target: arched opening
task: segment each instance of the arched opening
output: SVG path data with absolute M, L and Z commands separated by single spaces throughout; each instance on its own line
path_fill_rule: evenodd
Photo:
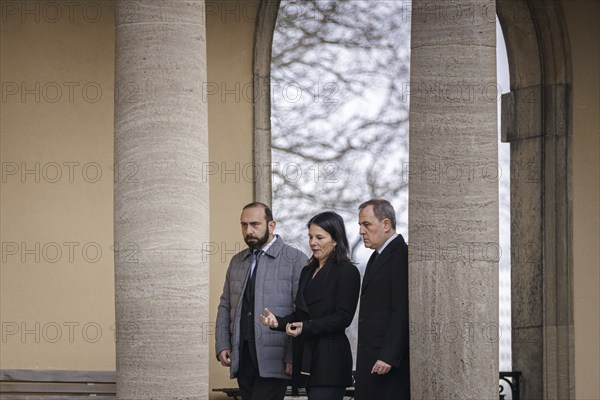
M 510 144 L 502 142 L 501 133 L 501 117 L 502 113 L 501 102 L 498 101 L 498 131 L 499 135 L 498 156 L 499 175 L 498 179 L 499 187 L 499 247 L 501 251 L 498 268 L 499 272 L 499 296 L 498 300 L 499 306 L 499 372 L 512 371 L 511 326 L 511 286 L 510 227 Z M 498 95 L 510 92 L 510 82 L 506 47 L 502 30 L 497 19 L 496 24 L 496 42 Z
M 505 36 L 510 73 L 511 91 L 502 97 L 502 130 L 503 140 L 510 143 L 511 163 L 511 243 L 512 363 L 513 369 L 522 372 L 521 395 L 525 398 L 572 398 L 574 389 L 572 273 L 572 214 L 570 198 L 571 77 L 570 54 L 564 19 L 560 5 L 556 2 L 541 4 L 536 2 L 499 0 L 497 4 L 497 13 Z
M 408 163 L 408 99 L 405 89 L 409 80 L 410 20 L 406 15 L 406 3 L 357 1 L 346 2 L 284 1 L 280 5 L 274 32 L 271 61 L 271 131 L 272 205 L 278 221 L 278 228 L 284 239 L 310 254 L 305 227 L 308 220 L 319 211 L 333 210 L 344 218 L 352 258 L 363 276 L 371 251 L 364 247 L 357 225 L 358 205 L 371 198 L 385 198 L 391 202 L 397 213 L 397 231 L 407 238 L 408 200 L 408 181 L 401 178 Z M 357 346 L 357 322 L 356 318 L 347 331 L 354 353 Z
M 558 397 L 569 398 L 573 396 L 572 279 L 572 233 L 570 193 L 570 86 L 571 78 L 568 42 L 561 9 L 557 2 L 543 5 L 522 0 L 499 0 L 497 4 L 497 12 L 506 40 L 511 81 L 511 91 L 502 97 L 502 139 L 510 144 L 511 249 L 512 267 L 511 285 L 512 321 L 512 368 L 523 373 L 521 393 L 526 398 Z M 271 166 L 270 149 L 270 57 L 272 38 L 279 2 L 261 2 L 255 49 L 255 106 L 255 163 Z M 255 196 L 257 200 L 271 202 L 271 174 L 263 174 L 256 179 Z
M 407 145 L 408 125 L 408 99 L 403 89 L 409 79 L 409 57 L 410 21 L 402 14 L 405 3 L 356 1 L 335 3 L 282 1 L 275 30 L 271 63 L 271 131 L 273 208 L 277 211 L 278 219 L 288 241 L 296 242 L 307 251 L 305 224 L 315 213 L 328 209 L 336 211 L 345 218 L 353 259 L 364 265 L 371 252 L 365 250 L 357 229 L 357 205 L 370 198 L 386 198 L 392 202 L 398 215 L 398 230 L 406 236 L 407 218 L 407 180 L 400 179 L 408 159 Z

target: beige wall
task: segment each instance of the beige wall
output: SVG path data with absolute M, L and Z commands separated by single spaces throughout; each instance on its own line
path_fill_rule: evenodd
M 600 29 L 598 23 L 600 16 L 600 3 L 593 1 L 563 1 L 564 14 L 566 18 L 570 42 L 573 70 L 573 143 L 572 159 L 573 241 L 574 317 L 575 349 L 575 391 L 577 399 L 600 399 L 600 381 L 597 376 L 600 369 L 600 270 L 599 266 L 600 254 L 600 236 L 599 232 L 600 212 L 599 184 L 600 180 L 600 79 Z
M 26 10 L 19 1 L 3 5 L 1 17 L 1 76 L 2 86 L 1 135 L 2 178 L 1 205 L 2 219 L 1 318 L 3 325 L 0 359 L 0 368 L 115 369 L 113 329 L 114 309 L 112 234 L 114 47 L 113 1 L 88 1 L 69 6 L 56 1 L 48 7 L 42 2 L 30 2 Z M 211 314 L 206 336 L 214 357 L 214 338 L 210 332 L 228 263 L 232 255 L 244 246 L 239 229 L 239 213 L 242 206 L 252 200 L 252 56 L 255 16 L 259 1 L 233 2 L 207 2 L 208 82 L 206 86 L 209 105 L 210 159 L 203 174 L 211 183 L 211 253 Z M 212 386 L 231 386 L 227 372 L 215 361 L 210 366 Z M 120 179 L 135 178 L 135 169 L 122 165 Z M 125 85 L 119 93 L 121 99 L 134 94 Z M 40 173 L 23 175 L 22 170 L 37 169 Z M 62 176 L 56 178 L 57 166 Z
M 9 7 L 3 5 L 1 19 L 1 70 L 2 92 L 1 136 L 2 178 L 1 205 L 2 219 L 1 316 L 3 332 L 0 368 L 81 369 L 115 369 L 113 329 L 114 320 L 112 195 L 114 42 L 113 1 L 88 1 L 70 7 L 58 2 L 46 7 L 43 2 L 30 2 L 25 10 L 20 2 L 11 2 Z M 214 357 L 214 338 L 211 333 L 227 265 L 232 255 L 244 247 L 239 227 L 239 213 L 242 206 L 252 200 L 252 56 L 255 16 L 259 1 L 231 2 L 207 2 L 208 80 L 206 87 L 209 105 L 210 159 L 203 174 L 211 183 L 211 243 L 207 247 L 211 252 L 211 313 L 205 334 Z M 227 371 L 215 361 L 210 364 L 211 386 L 231 386 Z M 135 169 L 122 165 L 120 179 L 135 178 Z M 118 97 L 131 99 L 133 89 L 123 86 Z M 21 173 L 24 168 L 39 170 L 39 176 Z M 57 165 L 63 176 L 56 178 Z M 103 252 L 99 258 L 95 253 L 96 248 Z
M 56 10 L 37 1 L 25 14 L 20 2 L 5 2 L 0 17 L 1 74 L 0 149 L 2 174 L 0 197 L 2 257 L 0 271 L 0 318 L 2 325 L 0 368 L 83 369 L 111 370 L 115 364 L 113 335 L 114 309 L 112 242 L 112 197 L 114 26 L 112 1 L 83 1 L 70 9 L 59 1 L 60 18 Z M 251 93 L 254 26 L 258 0 L 237 2 L 207 1 L 207 31 L 210 162 L 206 166 L 204 176 L 211 181 L 211 273 L 210 316 L 205 333 L 211 351 L 210 388 L 236 385 L 228 377 L 228 370 L 219 365 L 214 356 L 214 337 L 211 333 L 227 265 L 233 254 L 244 247 L 238 223 L 241 206 L 252 200 L 252 110 Z M 573 210 L 576 389 L 577 399 L 600 399 L 600 390 L 596 372 L 600 369 L 598 341 L 600 326 L 599 228 L 600 206 L 598 183 L 600 179 L 599 58 L 598 2 L 563 1 L 573 60 Z M 120 179 L 136 176 L 134 170 L 122 165 Z M 127 89 L 119 91 L 120 99 L 130 94 Z M 16 5 L 17 9 L 5 8 L 8 3 Z M 40 171 L 23 174 L 23 169 Z
M 113 238 L 112 207 L 114 20 L 111 1 L 85 2 L 40 2 L 26 2 L 2 2 L 0 33 L 0 66 L 2 91 L 0 119 L 1 195 L 1 221 L 2 263 L 0 269 L 0 317 L 2 325 L 0 368 L 79 369 L 110 370 L 115 368 L 114 339 Z
M 252 88 L 252 67 L 255 24 L 258 1 L 207 1 L 207 36 L 209 128 L 210 163 L 205 174 L 210 177 L 211 239 L 214 254 L 210 257 L 210 322 L 214 323 L 227 267 L 232 256 L 245 247 L 240 229 L 239 218 L 242 207 L 253 200 L 252 169 L 252 123 L 253 119 Z M 237 382 L 229 380 L 229 369 L 221 366 L 216 360 L 213 335 L 209 335 L 210 357 L 210 388 L 237 386 Z M 210 393 L 215 398 L 220 398 Z

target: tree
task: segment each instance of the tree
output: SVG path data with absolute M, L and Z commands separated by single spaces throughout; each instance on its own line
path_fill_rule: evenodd
M 370 198 L 387 198 L 393 203 L 399 216 L 407 213 L 407 180 L 403 175 L 407 160 L 408 104 L 406 85 L 409 79 L 410 19 L 405 8 L 407 3 L 398 1 L 341 1 L 327 2 L 311 0 L 299 2 L 283 0 L 281 4 L 274 36 L 272 60 L 272 126 L 273 206 L 287 241 L 306 247 L 306 222 L 316 213 L 330 208 L 345 218 L 353 259 L 362 245 L 356 222 L 358 204 Z M 399 218 L 399 225 L 406 227 L 406 218 Z

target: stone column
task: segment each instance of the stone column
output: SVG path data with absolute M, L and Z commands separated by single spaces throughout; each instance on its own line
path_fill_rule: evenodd
M 117 395 L 119 399 L 208 399 L 208 342 L 206 337 L 208 322 L 208 261 L 201 253 L 209 239 L 209 186 L 201 177 L 202 164 L 208 161 L 207 107 L 201 90 L 206 79 L 206 33 L 204 21 L 204 1 L 147 0 L 139 1 L 123 0 L 116 3 L 115 130 L 115 282 L 117 337 Z
M 273 37 L 280 4 L 280 0 L 264 0 L 260 2 L 257 18 L 253 68 L 254 98 L 254 129 L 253 133 L 254 173 L 254 199 L 272 206 L 272 175 L 271 138 L 271 62 Z
M 415 0 L 412 4 L 412 18 L 410 104 L 409 222 L 411 353 L 411 379 L 413 399 L 498 399 L 498 262 L 499 258 L 498 235 L 497 98 L 495 52 L 495 0 L 478 0 L 457 2 Z

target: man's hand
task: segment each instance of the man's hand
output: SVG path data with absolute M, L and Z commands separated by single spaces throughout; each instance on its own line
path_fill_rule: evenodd
M 219 359 L 222 365 L 223 366 L 227 367 L 231 365 L 231 350 L 227 349 L 222 351 L 221 352 L 219 355 Z
M 292 364 L 290 363 L 285 363 L 285 372 L 286 374 L 291 376 L 292 372 Z
M 372 369 L 371 373 L 373 374 L 384 375 L 388 373 L 391 369 L 391 365 L 388 364 L 383 361 L 379 360 L 377 360 Z
M 278 327 L 278 323 L 276 317 L 270 312 L 268 308 L 265 307 L 264 311 L 266 315 L 260 315 L 259 318 L 260 322 L 264 325 L 270 328 L 276 328 Z

